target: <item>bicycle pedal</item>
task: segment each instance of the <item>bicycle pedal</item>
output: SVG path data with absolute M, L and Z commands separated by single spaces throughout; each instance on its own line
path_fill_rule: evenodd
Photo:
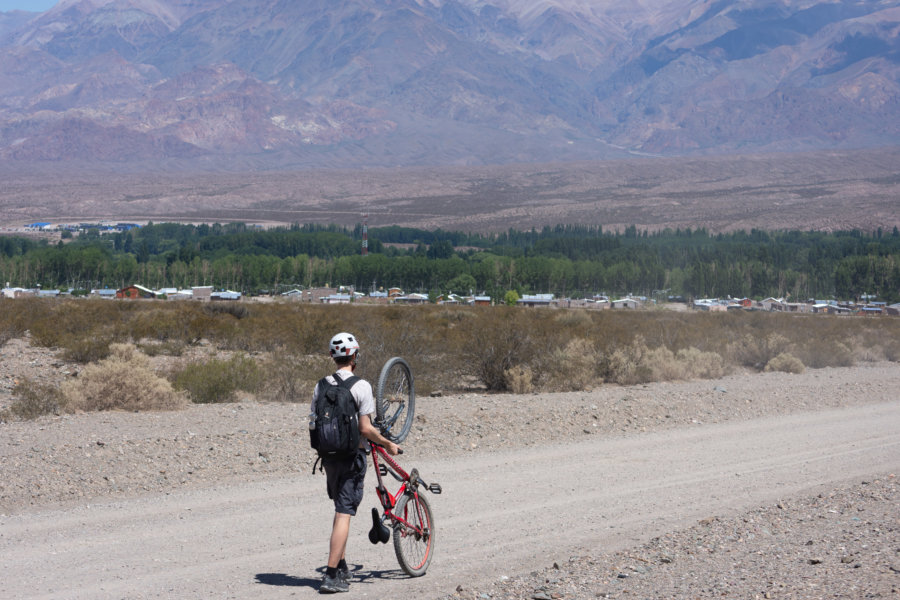
M 436 495 L 440 495 L 442 493 L 442 489 L 440 485 L 436 483 L 433 483 L 429 485 L 428 484 L 427 488 L 430 492 Z

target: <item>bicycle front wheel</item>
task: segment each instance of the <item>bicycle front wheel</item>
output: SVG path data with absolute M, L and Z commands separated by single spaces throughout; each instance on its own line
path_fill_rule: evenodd
M 392 513 L 405 522 L 395 521 L 393 535 L 394 548 L 399 563 L 404 572 L 413 577 L 418 577 L 424 575 L 432 559 L 434 546 L 434 527 L 431 509 L 426 499 L 421 495 L 404 494 L 397 503 Z
M 414 384 L 411 370 L 407 362 L 402 357 L 393 357 L 382 368 L 376 387 L 376 420 L 382 434 L 388 439 L 396 443 L 402 442 L 408 436 L 414 418 L 415 398 Z

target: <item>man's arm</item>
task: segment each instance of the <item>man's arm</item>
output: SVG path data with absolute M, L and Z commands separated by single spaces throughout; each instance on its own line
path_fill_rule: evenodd
M 361 435 L 372 442 L 381 446 L 391 455 L 397 455 L 400 449 L 398 445 L 385 438 L 380 432 L 372 423 L 369 415 L 361 415 L 359 418 L 359 429 Z

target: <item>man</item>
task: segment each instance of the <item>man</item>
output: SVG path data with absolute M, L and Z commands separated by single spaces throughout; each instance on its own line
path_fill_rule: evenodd
M 357 406 L 360 437 L 360 447 L 355 456 L 347 458 L 324 458 L 322 462 L 326 475 L 328 496 L 334 501 L 335 511 L 327 566 L 319 591 L 325 593 L 348 592 L 350 583 L 350 574 L 345 558 L 345 552 L 351 517 L 355 515 L 363 496 L 363 485 L 367 467 L 366 440 L 382 445 L 390 455 L 397 455 L 400 450 L 398 446 L 384 437 L 372 423 L 372 416 L 375 412 L 375 403 L 371 384 L 360 377 L 350 390 Z M 336 374 L 325 379 L 333 385 L 335 376 L 345 380 L 353 376 L 359 355 L 359 344 L 355 336 L 342 331 L 332 338 L 329 345 L 330 354 L 337 366 Z M 311 405 L 312 415 L 316 413 L 316 401 L 324 392 L 317 383 Z

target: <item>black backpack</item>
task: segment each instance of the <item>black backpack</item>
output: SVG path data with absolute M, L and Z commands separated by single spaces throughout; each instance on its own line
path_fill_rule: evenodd
M 310 430 L 311 446 L 318 451 L 319 456 L 323 458 L 345 458 L 353 455 L 358 450 L 360 437 L 357 406 L 350 389 L 360 379 L 356 375 L 343 380 L 335 373 L 336 384 L 329 383 L 326 377 L 319 381 L 319 395 L 316 401 L 315 428 Z

